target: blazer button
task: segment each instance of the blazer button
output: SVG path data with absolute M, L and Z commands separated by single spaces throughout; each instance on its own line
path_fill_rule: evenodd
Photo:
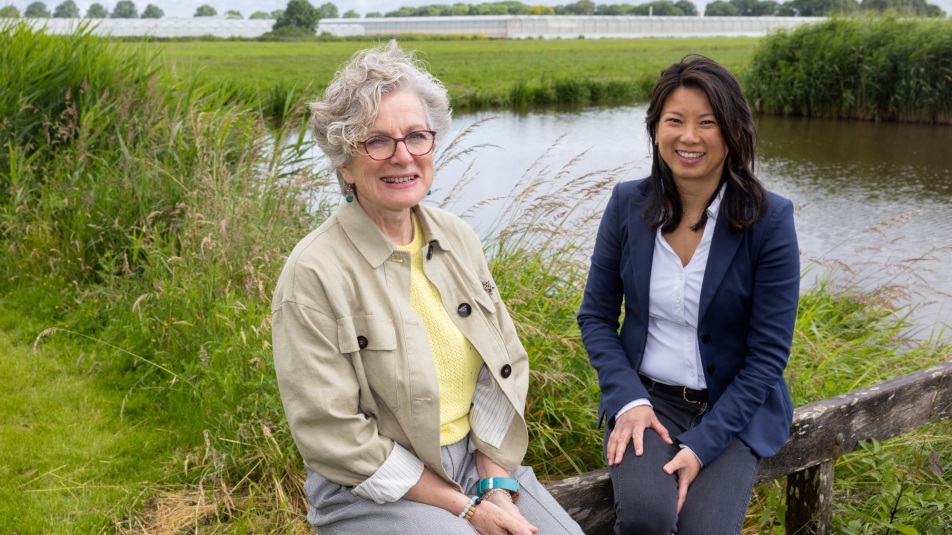
M 467 317 L 471 314 L 472 308 L 468 303 L 463 303 L 458 306 L 458 314 L 463 317 Z
M 703 334 L 701 338 L 701 342 L 705 344 L 709 342 L 711 337 L 710 338 L 710 334 Z
M 363 350 L 367 348 L 368 344 L 368 340 L 366 337 L 362 336 L 358 336 L 357 339 L 359 349 Z
M 708 374 L 709 374 L 713 375 L 716 369 L 714 364 L 710 365 L 709 365 L 707 369 Z
M 508 363 L 501 368 L 500 373 L 501 377 L 505 379 L 506 378 L 510 377 L 512 370 L 511 366 Z

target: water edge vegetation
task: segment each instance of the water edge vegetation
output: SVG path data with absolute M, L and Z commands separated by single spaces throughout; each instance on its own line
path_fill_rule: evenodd
M 20 24 L 0 28 L 0 131 L 0 287 L 4 308 L 26 318 L 20 322 L 3 316 L 0 325 L 15 343 L 15 363 L 41 385 L 49 363 L 125 393 L 115 419 L 127 418 L 165 438 L 154 449 L 118 453 L 122 467 L 72 471 L 73 480 L 59 480 L 50 465 L 10 464 L 0 486 L 0 524 L 23 532 L 72 532 L 71 515 L 123 534 L 159 527 L 235 533 L 308 530 L 302 515 L 302 467 L 283 420 L 270 354 L 270 292 L 279 270 L 294 243 L 329 214 L 337 197 L 305 158 L 306 145 L 298 131 L 304 114 L 300 102 L 288 96 L 285 125 L 274 131 L 236 90 L 167 68 L 148 46 L 121 45 L 82 34 L 65 37 L 44 36 Z M 574 324 L 592 235 L 577 204 L 583 196 L 604 195 L 620 169 L 576 177 L 566 189 L 552 189 L 553 177 L 573 173 L 572 163 L 553 162 L 543 155 L 524 175 L 484 243 L 496 279 L 528 349 L 534 371 L 526 414 L 533 440 L 527 461 L 544 477 L 555 479 L 602 466 L 599 432 L 593 427 L 598 390 Z M 918 343 L 904 338 L 905 310 L 896 308 L 896 288 L 865 291 L 843 278 L 804 289 L 788 376 L 797 406 L 949 359 L 949 347 L 938 340 Z M 946 423 L 846 456 L 837 463 L 837 527 L 846 533 L 928 532 L 924 523 L 952 499 L 952 431 Z M 778 532 L 783 505 L 782 481 L 758 488 L 747 522 L 747 533 Z M 26 428 L 50 412 L 4 403 L 0 437 L 42 450 L 47 447 Z M 134 481 L 118 498 L 90 482 L 103 472 Z M 84 505 L 117 499 L 117 508 L 89 512 Z M 467 151 L 463 143 L 447 148 L 443 162 Z M 40 502 L 31 498 L 41 490 L 57 498 Z
M 753 59 L 744 79 L 748 99 L 758 111 L 777 114 L 790 114 L 819 117 L 891 120 L 952 124 L 952 20 L 941 20 L 883 17 L 844 17 L 804 26 L 790 32 L 782 31 L 766 38 Z

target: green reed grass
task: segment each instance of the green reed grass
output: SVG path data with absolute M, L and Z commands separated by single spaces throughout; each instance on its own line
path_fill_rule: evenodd
M 816 24 L 802 26 L 792 31 L 781 31 L 765 39 L 751 62 L 745 81 L 748 99 L 757 110 L 770 113 L 824 117 L 952 123 L 952 20 L 904 19 L 874 16 L 835 18 Z
M 246 474 L 245 487 L 279 483 L 289 477 L 284 468 L 299 465 L 284 426 L 270 358 L 270 290 L 286 253 L 326 212 L 326 202 L 319 195 L 321 178 L 304 158 L 307 148 L 299 131 L 300 107 L 283 130 L 272 131 L 253 108 L 233 104 L 234 94 L 193 78 L 176 79 L 143 48 L 134 50 L 82 33 L 64 38 L 45 37 L 24 25 L 6 25 L 0 32 L 0 70 L 8 82 L 0 93 L 0 109 L 4 110 L 0 164 L 0 240 L 5 253 L 0 259 L 7 299 L 22 298 L 39 318 L 47 318 L 53 328 L 44 335 L 87 343 L 89 338 L 100 340 L 98 352 L 112 357 L 112 365 L 102 372 L 121 382 L 135 376 L 133 391 L 148 386 L 157 408 L 185 428 L 177 459 L 156 460 L 191 467 L 180 478 L 222 489 L 236 485 Z M 36 111 L 25 119 L 16 113 L 24 109 Z M 32 57 L 37 68 L 21 68 Z
M 179 530 L 214 523 L 243 534 L 249 530 L 304 532 L 301 462 L 286 427 L 275 381 L 270 348 L 270 295 L 278 273 L 295 242 L 325 219 L 337 197 L 305 158 L 306 147 L 299 127 L 304 112 L 296 93 L 288 90 L 280 104 L 286 125 L 272 131 L 246 96 L 195 76 L 178 77 L 152 56 L 147 45 L 120 45 L 85 34 L 50 39 L 18 24 L 0 30 L 0 73 L 13 82 L 0 87 L 0 140 L 0 289 L 6 304 L 44 323 L 35 344 L 83 348 L 100 365 L 88 373 L 126 388 L 141 414 L 145 398 L 157 417 L 176 427 L 177 450 L 170 458 L 142 459 L 141 463 L 166 465 L 162 482 L 144 483 L 144 496 L 155 495 L 150 507 L 135 497 L 122 499 L 118 507 L 131 512 L 112 519 L 116 532 L 133 533 L 140 525 L 157 527 L 157 508 L 180 506 Z M 533 370 L 526 412 L 532 443 L 526 460 L 547 480 L 602 467 L 599 431 L 594 428 L 598 395 L 597 380 L 582 348 L 575 316 L 582 293 L 595 216 L 584 212 L 581 199 L 602 198 L 626 168 L 584 175 L 574 172 L 575 160 L 554 163 L 548 152 L 532 165 L 502 203 L 503 209 L 484 241 L 496 280 L 527 348 Z M 894 294 L 823 284 L 804 293 L 788 375 L 797 405 L 856 388 L 948 358 L 947 348 L 938 344 L 915 345 L 902 337 L 904 317 L 894 309 Z M 844 526 L 860 517 L 875 534 L 874 509 L 849 501 L 858 493 L 876 492 L 884 504 L 892 494 L 869 488 L 867 481 L 895 478 L 874 453 L 860 452 L 840 462 L 838 516 Z M 938 462 L 947 468 L 952 458 L 949 435 L 934 429 L 889 443 L 883 449 L 910 474 L 936 451 Z M 927 513 L 949 485 L 905 479 L 902 494 L 920 500 L 901 514 Z M 781 506 L 775 485 L 758 493 L 749 525 L 772 530 Z M 456 141 L 445 152 L 440 164 L 473 152 Z M 23 69 L 24 58 L 32 58 L 44 68 Z M 69 531 L 67 523 L 45 528 Z

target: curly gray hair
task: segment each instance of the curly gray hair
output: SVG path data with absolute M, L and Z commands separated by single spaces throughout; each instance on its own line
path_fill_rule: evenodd
M 415 93 L 422 103 L 427 127 L 437 132 L 437 143 L 448 134 L 451 122 L 451 111 L 448 94 L 443 84 L 427 71 L 415 56 L 402 50 L 394 39 L 388 43 L 356 52 L 337 73 L 325 92 L 323 98 L 310 104 L 312 130 L 319 147 L 329 159 L 331 169 L 336 172 L 341 192 L 346 186 L 337 168 L 347 165 L 352 156 L 358 153 L 359 144 L 366 139 L 377 117 L 382 97 L 394 91 L 405 90 Z

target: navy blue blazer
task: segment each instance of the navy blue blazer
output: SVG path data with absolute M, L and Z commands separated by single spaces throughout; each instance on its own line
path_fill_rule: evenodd
M 783 374 L 790 351 L 799 295 L 799 253 L 791 201 L 770 192 L 766 214 L 743 233 L 731 232 L 726 222 L 726 209 L 719 210 L 702 287 L 699 309 L 698 342 L 712 408 L 697 427 L 676 437 L 691 449 L 707 467 L 737 435 L 760 457 L 770 457 L 782 447 L 788 437 L 793 407 Z M 598 417 L 599 426 L 606 414 L 611 418 L 627 403 L 640 398 L 651 398 L 638 376 L 647 337 L 650 277 L 656 235 L 641 218 L 652 190 L 648 179 L 620 183 L 614 188 L 599 228 L 578 321 L 591 364 L 597 369 L 602 394 Z M 619 317 L 624 302 L 625 319 L 619 332 Z

